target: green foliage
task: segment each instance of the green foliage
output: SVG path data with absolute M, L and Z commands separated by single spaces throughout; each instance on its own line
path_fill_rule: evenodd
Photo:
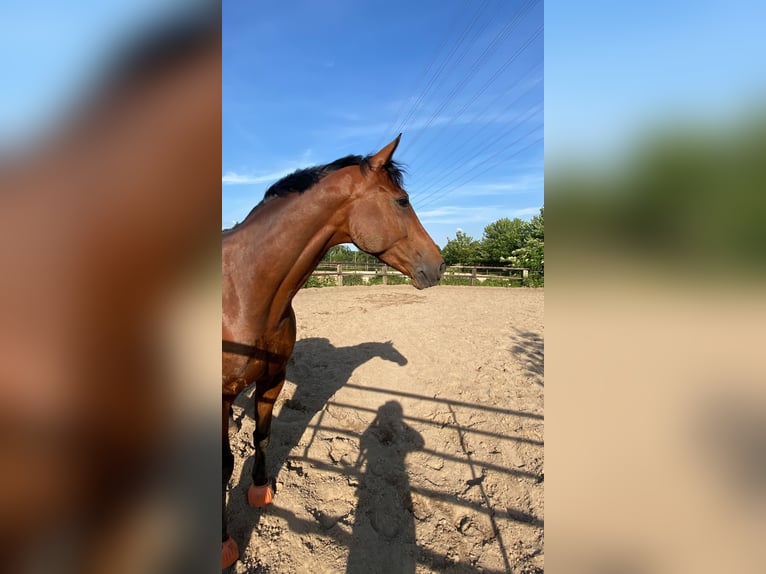
M 323 259 L 324 261 L 347 262 L 353 261 L 353 255 L 351 249 L 346 245 L 342 244 L 340 245 L 336 245 L 330 248 L 327 253 Z
M 480 249 L 480 258 L 482 263 L 486 265 L 501 265 L 507 262 L 514 250 L 522 247 L 526 238 L 531 234 L 531 224 L 518 218 L 511 220 L 507 218 L 502 218 L 485 227 Z
M 512 287 L 515 285 L 520 285 L 520 282 L 514 282 L 501 279 L 485 279 L 484 281 L 476 283 L 481 286 L 504 287 Z
M 390 276 L 389 275 L 387 279 L 388 285 L 401 285 L 408 284 L 409 281 L 407 277 L 396 275 Z
M 539 215 L 534 216 L 531 220 L 529 224 L 529 235 L 536 239 L 544 240 L 544 207 L 545 206 L 541 207 Z
M 524 240 L 523 245 L 513 251 L 507 261 L 513 266 L 530 269 L 528 278 L 522 283 L 526 286 L 542 286 L 544 283 L 543 271 L 544 267 L 544 207 L 542 207 L 538 216 L 533 217 L 528 226 L 528 233 Z
M 461 285 L 466 286 L 471 285 L 471 279 L 468 277 L 459 277 L 448 275 L 444 275 L 441 280 L 439 284 L 446 285 Z
M 514 280 L 496 279 L 477 281 L 476 285 L 493 286 L 542 286 L 544 282 L 544 208 L 528 222 L 518 219 L 502 218 L 486 226 L 482 240 L 478 241 L 461 231 L 457 231 L 455 239 L 450 239 L 441 251 L 448 266 L 487 266 L 518 267 L 530 269 L 528 278 L 520 282 L 518 273 L 507 270 L 497 270 L 486 273 L 492 275 L 515 276 Z M 322 261 L 342 263 L 345 272 L 356 270 L 363 271 L 370 269 L 366 264 L 380 264 L 379 260 L 374 256 L 352 249 L 345 244 L 330 248 Z M 382 285 L 382 275 L 368 276 L 366 283 L 361 275 L 344 275 L 343 286 L 362 285 Z M 311 276 L 304 287 L 320 287 L 337 285 L 335 276 L 318 278 Z M 448 272 L 441 280 L 442 285 L 471 285 L 471 277 L 453 276 Z M 390 274 L 387 278 L 387 285 L 399 285 L 409 283 L 406 277 Z M 321 269 L 325 271 L 333 270 L 333 266 L 325 264 Z
M 353 286 L 364 285 L 365 283 L 362 276 L 358 275 L 345 275 L 343 278 L 343 286 Z
M 515 267 L 531 268 L 535 269 L 543 267 L 544 261 L 544 241 L 531 236 L 525 239 L 524 244 L 519 248 L 514 250 L 509 258 L 509 262 Z
M 350 247 L 346 244 L 342 244 L 331 247 L 323 258 L 323 261 L 332 262 L 337 262 L 372 263 L 379 263 L 379 260 L 374 256 Z
M 387 275 L 387 285 L 401 285 L 406 284 L 410 281 L 406 277 L 398 275 Z M 383 285 L 383 278 L 380 274 L 369 278 L 367 285 Z
M 528 278 L 522 280 L 522 285 L 526 287 L 544 287 L 544 273 L 542 269 L 530 269 Z
M 766 195 L 763 190 L 766 179 L 766 107 L 758 113 L 748 112 L 730 124 L 707 120 L 675 123 L 659 127 L 634 143 L 620 159 L 590 164 L 581 161 L 577 166 L 561 166 L 546 179 L 546 196 L 555 198 L 556 230 L 569 240 L 561 246 L 572 251 L 561 260 L 570 264 L 586 253 L 591 261 L 611 257 L 638 269 L 647 277 L 669 276 L 676 280 L 691 279 L 704 282 L 737 281 L 752 271 L 762 275 L 766 270 L 763 246 L 766 242 Z
M 473 238 L 462 231 L 458 229 L 455 239 L 449 239 L 442 251 L 442 255 L 447 265 L 472 265 L 478 263 L 479 257 L 480 243 Z
M 319 278 L 312 275 L 307 280 L 303 287 L 306 288 L 317 288 L 325 286 L 325 283 L 322 278 Z

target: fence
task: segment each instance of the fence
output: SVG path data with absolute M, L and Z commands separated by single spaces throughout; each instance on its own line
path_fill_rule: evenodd
M 400 272 L 382 263 L 326 262 L 321 262 L 307 282 L 306 287 L 357 285 L 373 285 L 377 284 L 388 285 L 407 284 L 411 281 Z M 508 267 L 453 266 L 447 268 L 441 282 L 445 285 L 482 285 L 503 286 L 542 285 L 542 270 Z
M 442 278 L 442 284 L 449 285 L 491 285 L 496 286 L 529 285 L 531 280 L 537 276 L 538 272 L 529 268 L 501 267 L 461 266 L 452 266 L 447 268 Z

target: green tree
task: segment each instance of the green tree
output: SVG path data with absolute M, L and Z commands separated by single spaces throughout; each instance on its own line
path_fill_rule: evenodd
M 529 270 L 528 278 L 523 283 L 528 286 L 544 286 L 544 241 L 535 237 L 528 236 L 523 246 L 513 251 L 509 261 L 512 266 L 530 269 Z
M 326 261 L 339 262 L 347 262 L 353 260 L 353 254 L 350 248 L 346 245 L 340 244 L 342 245 L 336 245 L 330 248 L 327 252 L 323 259 Z
M 544 242 L 537 238 L 529 236 L 526 240 L 523 246 L 513 251 L 509 262 L 516 267 L 523 267 L 533 269 L 538 269 L 543 267 L 544 263 Z
M 544 241 L 544 206 L 540 208 L 540 213 L 532 218 L 529 225 L 530 227 L 530 236 Z
M 473 238 L 462 231 L 458 229 L 455 239 L 448 239 L 447 243 L 442 250 L 442 256 L 448 265 L 472 265 L 478 262 L 480 243 Z
M 490 224 L 485 227 L 480 249 L 480 257 L 483 264 L 490 265 L 499 265 L 508 262 L 514 250 L 521 248 L 531 231 L 531 224 L 518 218 L 511 220 L 507 218 L 502 218 Z
M 533 217 L 529 224 L 529 232 L 522 246 L 514 250 L 509 258 L 509 262 L 512 266 L 526 268 L 530 270 L 528 279 L 526 284 L 532 286 L 542 286 L 544 283 L 544 207 L 540 209 L 540 214 Z
M 379 261 L 377 257 L 351 247 L 347 244 L 342 244 L 331 247 L 324 256 L 323 261 L 330 262 L 339 262 L 344 263 L 348 262 L 361 263 L 378 263 Z

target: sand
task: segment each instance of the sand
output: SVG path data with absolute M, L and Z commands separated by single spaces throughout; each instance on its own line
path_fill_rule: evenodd
M 438 286 L 421 292 L 407 285 L 303 289 L 294 300 L 299 335 L 284 389 L 276 405 L 268 465 L 277 487 L 274 503 L 265 509 L 250 508 L 245 500 L 252 466 L 252 403 L 249 390 L 240 396 L 234 408 L 236 422 L 231 431 L 236 464 L 229 491 L 229 531 L 240 544 L 241 556 L 234 572 L 323 573 L 542 572 L 544 567 L 543 518 L 543 321 L 544 293 L 543 289 Z

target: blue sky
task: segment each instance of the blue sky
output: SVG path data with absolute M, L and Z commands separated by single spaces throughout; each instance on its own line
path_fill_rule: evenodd
M 543 40 L 538 36 L 514 59 L 514 54 L 543 25 L 543 3 L 536 4 L 507 36 L 500 35 L 526 0 L 363 1 L 339 0 L 224 3 L 224 44 L 222 180 L 223 184 L 222 226 L 244 217 L 273 180 L 294 169 L 333 160 L 349 153 L 371 153 L 402 130 L 404 135 L 397 157 L 410 167 L 406 184 L 427 227 L 440 246 L 460 228 L 478 238 L 486 224 L 501 217 L 530 217 L 543 203 L 543 145 L 535 142 L 543 97 Z M 602 159 L 629 145 L 642 133 L 682 117 L 714 121 L 743 115 L 766 102 L 766 75 L 763 70 L 766 36 L 762 31 L 766 8 L 762 0 L 637 3 L 545 1 L 545 150 L 548 158 L 576 153 Z M 0 2 L 0 66 L 6 79 L 0 92 L 0 147 L 50 129 L 63 110 L 85 92 L 118 45 L 128 40 L 146 22 L 189 2 L 185 0 L 88 0 L 66 4 L 50 0 Z
M 545 103 L 546 159 L 550 168 L 560 158 L 600 162 L 620 158 L 643 136 L 683 121 L 719 125 L 740 121 L 755 109 L 763 110 L 766 92 L 766 76 L 764 72 L 766 3 L 761 0 L 677 2 L 620 2 L 548 0 L 545 7 Z
M 243 219 L 273 181 L 298 168 L 329 162 L 348 154 L 371 154 L 403 131 L 402 141 L 395 158 L 407 165 L 406 185 L 422 223 L 440 246 L 459 229 L 479 239 L 486 225 L 502 217 L 530 219 L 543 204 L 543 2 L 535 0 L 466 2 L 462 0 L 418 1 L 293 0 L 284 2 L 224 2 L 223 37 L 224 72 L 223 76 L 222 227 Z

